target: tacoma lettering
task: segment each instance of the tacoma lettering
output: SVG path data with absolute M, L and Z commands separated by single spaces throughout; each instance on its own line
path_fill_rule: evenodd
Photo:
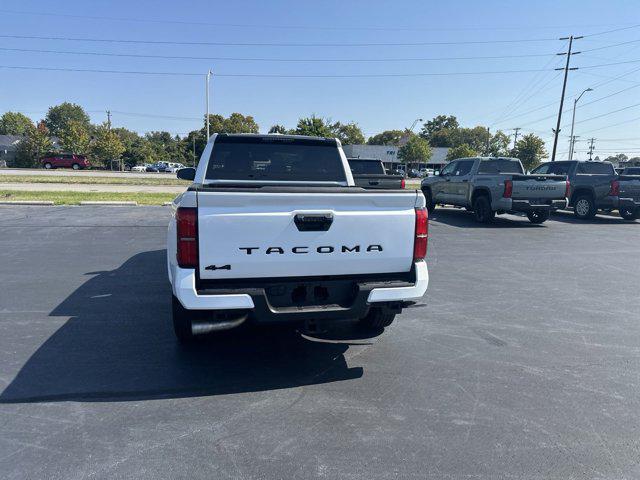
M 292 247 L 290 250 L 292 254 L 304 254 L 313 253 L 313 250 L 320 254 L 326 254 L 339 252 L 344 253 L 380 252 L 383 252 L 383 246 L 376 244 L 366 246 L 366 248 L 356 245 L 349 246 L 343 245 L 339 247 L 330 246 L 326 245 L 317 247 L 299 246 Z M 285 254 L 287 249 L 277 246 L 268 246 L 264 251 L 266 255 L 275 254 Z M 256 251 L 261 250 L 261 247 L 239 247 L 239 250 L 243 251 L 248 255 L 252 255 Z

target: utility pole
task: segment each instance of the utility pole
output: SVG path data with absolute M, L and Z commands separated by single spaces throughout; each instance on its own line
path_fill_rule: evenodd
M 569 146 L 569 160 L 573 160 L 573 155 L 575 151 L 575 143 L 577 142 L 577 138 L 579 138 L 579 136 L 573 135 L 571 135 L 569 141 L 570 145 Z
M 519 137 L 519 132 L 521 129 L 520 127 L 516 127 L 515 129 L 514 127 L 514 150 L 516 147 L 517 141 L 518 135 Z
M 595 138 L 590 138 L 590 142 L 589 149 L 588 154 L 589 152 L 589 161 L 592 161 L 592 158 L 594 150 L 594 146 Z
M 562 90 L 560 103 L 557 120 L 556 128 L 554 131 L 554 140 L 551 161 L 555 161 L 558 140 L 562 113 L 567 82 L 568 74 L 568 70 L 577 70 L 577 67 L 569 67 L 570 63 L 571 55 L 579 54 L 580 52 L 572 52 L 572 43 L 574 39 L 579 39 L 584 38 L 581 36 L 560 37 L 560 40 L 569 40 L 568 51 L 556 55 L 567 55 L 566 64 L 564 68 L 558 68 L 554 70 L 564 70 L 564 77 Z
M 110 110 L 108 110 L 106 111 L 107 117 L 107 130 L 110 131 L 111 129 L 111 114 Z M 109 162 L 110 164 L 110 170 L 113 170 L 113 161 L 111 158 Z M 122 170 L 122 168 L 119 164 L 119 169 Z
M 206 75 L 206 142 L 208 142 L 210 135 L 209 109 L 209 88 L 210 80 L 212 73 L 213 72 L 209 69 Z
M 194 134 L 192 138 L 193 138 L 193 165 L 195 168 L 196 164 L 196 153 L 195 148 L 196 150 L 195 139 L 196 135 Z
M 490 156 L 490 144 L 491 138 L 490 129 L 491 128 L 487 127 L 487 131 L 488 135 L 487 140 L 487 156 Z

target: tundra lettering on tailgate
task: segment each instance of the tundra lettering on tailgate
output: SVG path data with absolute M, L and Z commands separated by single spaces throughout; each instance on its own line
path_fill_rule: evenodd
M 291 253 L 296 254 L 305 254 L 312 253 L 314 249 L 315 252 L 323 254 L 328 253 L 340 252 L 343 253 L 378 252 L 384 251 L 381 245 L 373 244 L 361 248 L 361 245 L 347 246 L 343 245 L 339 247 L 329 246 L 319 246 L 314 248 L 306 246 L 297 246 L 290 249 Z M 285 254 L 285 248 L 270 246 L 265 249 L 265 254 Z M 239 247 L 239 250 L 245 251 L 246 255 L 252 255 L 254 251 L 261 250 L 261 247 Z

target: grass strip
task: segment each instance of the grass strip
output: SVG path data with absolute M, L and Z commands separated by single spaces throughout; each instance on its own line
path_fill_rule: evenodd
M 82 201 L 136 201 L 140 205 L 162 205 L 166 202 L 171 202 L 177 195 L 170 193 L 149 193 L 127 192 L 79 192 L 63 191 L 59 192 L 55 191 L 28 191 L 0 190 L 0 200 L 51 200 L 57 205 L 78 205 Z
M 32 175 L 0 175 L 0 183 L 46 183 L 87 184 L 135 185 L 159 185 L 176 186 L 187 185 L 191 182 L 178 179 L 172 176 L 162 177 L 153 177 L 147 178 L 133 177 L 127 178 L 95 176 L 84 176 Z

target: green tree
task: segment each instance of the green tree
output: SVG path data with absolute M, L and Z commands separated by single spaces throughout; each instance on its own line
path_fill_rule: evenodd
M 271 127 L 268 132 L 270 134 L 287 134 L 287 130 L 284 126 L 277 124 Z
M 7 111 L 0 118 L 0 135 L 25 135 L 33 128 L 35 128 L 32 121 L 28 117 L 21 113 Z
M 297 135 L 303 135 L 321 137 L 335 137 L 334 133 L 332 130 L 330 122 L 321 118 L 312 115 L 312 117 L 300 118 L 296 127 L 296 129 L 292 132 Z
M 450 148 L 447 153 L 446 160 L 449 161 L 460 158 L 473 157 L 478 156 L 477 151 L 471 148 L 468 144 L 464 143 L 455 147 Z
M 518 158 L 520 159 L 525 169 L 530 170 L 536 167 L 547 154 L 545 149 L 544 142 L 541 138 L 532 133 L 523 136 L 517 143 L 516 147 L 512 153 Z
M 359 126 L 355 123 L 341 124 L 339 121 L 330 126 L 334 136 L 339 139 L 342 144 L 344 145 L 365 144 L 365 138 L 363 133 Z
M 259 127 L 252 116 L 245 116 L 239 113 L 233 113 L 225 120 L 225 126 L 227 133 L 259 133 Z
M 491 138 L 489 144 L 490 144 L 489 149 L 488 155 L 495 157 L 504 156 L 508 156 L 510 151 L 509 150 L 510 137 L 500 130 L 498 130 Z
M 210 133 L 259 133 L 259 127 L 252 116 L 245 116 L 239 113 L 233 113 L 227 118 L 226 118 L 218 114 L 209 114 L 210 129 Z M 206 134 L 206 124 L 204 128 L 205 136 Z
M 431 120 L 424 123 L 420 133 L 420 136 L 428 140 L 430 140 L 433 135 L 443 130 L 455 130 L 459 128 L 459 124 L 456 117 L 452 115 L 438 115 Z
M 48 152 L 52 150 L 52 143 L 50 139 L 50 134 L 45 124 L 41 121 L 37 127 L 31 126 L 28 130 L 25 137 L 18 145 L 16 159 L 12 166 L 25 168 L 38 166 L 38 159 L 42 157 Z
M 406 164 L 423 163 L 428 161 L 432 154 L 431 148 L 428 141 L 421 137 L 417 136 L 414 136 L 409 139 L 407 143 L 398 150 L 398 158 Z
M 79 154 L 86 154 L 89 152 L 90 138 L 89 132 L 87 126 L 81 122 L 75 120 L 71 120 L 66 123 L 63 129 L 58 132 L 61 144 L 64 150 L 70 153 Z
M 97 160 L 103 163 L 104 167 L 111 167 L 111 162 L 114 160 L 119 161 L 125 151 L 125 147 L 118 134 L 110 129 L 106 123 L 97 128 L 96 135 L 96 139 L 91 148 L 92 153 Z
M 490 142 L 491 136 L 490 132 L 483 126 L 477 126 L 473 128 L 459 128 L 452 131 L 451 138 L 451 147 L 455 147 L 464 143 L 468 144 L 471 148 L 487 156 L 488 152 L 487 146 Z
M 193 164 L 194 150 L 194 143 L 195 145 L 195 159 L 196 163 L 200 157 L 206 146 L 206 132 L 203 130 L 197 130 L 195 131 L 191 131 L 184 140 L 183 144 L 189 164 Z
M 629 160 L 627 155 L 626 155 L 622 153 L 605 158 L 605 162 L 606 161 L 610 162 L 616 166 L 617 166 L 622 162 L 626 162 Z
M 373 136 L 368 139 L 367 144 L 372 145 L 387 145 L 398 146 L 402 138 L 405 136 L 406 132 L 402 130 L 387 130 Z
M 74 122 L 84 127 L 85 131 L 89 132 L 91 127 L 90 123 L 90 119 L 88 115 L 81 106 L 67 102 L 49 108 L 48 112 L 44 120 L 45 124 L 51 133 L 51 135 L 60 136 L 64 130 L 68 127 L 69 123 Z

